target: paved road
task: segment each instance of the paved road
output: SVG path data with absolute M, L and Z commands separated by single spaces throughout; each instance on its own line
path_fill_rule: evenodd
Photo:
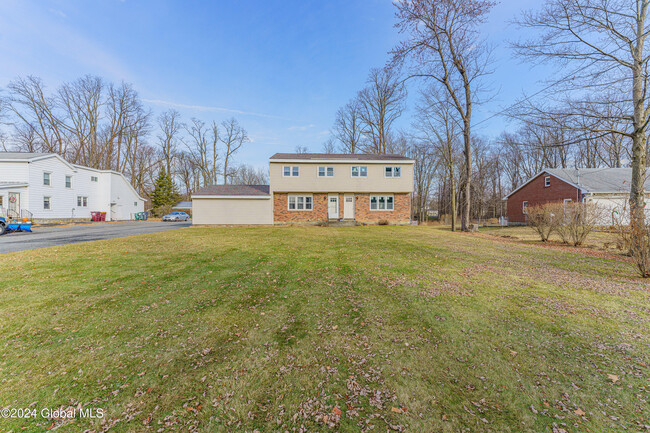
M 118 223 L 87 225 L 53 228 L 41 228 L 35 227 L 33 233 L 25 232 L 11 233 L 0 236 L 0 254 L 61 245 L 82 242 L 115 238 L 172 230 L 191 226 L 191 222 L 172 222 L 168 223 L 156 222 L 125 222 Z

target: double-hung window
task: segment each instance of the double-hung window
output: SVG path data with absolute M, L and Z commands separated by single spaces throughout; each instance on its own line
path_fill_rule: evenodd
M 527 201 L 523 201 L 522 204 L 522 212 L 525 216 L 527 213 L 528 202 Z
M 51 208 L 51 198 L 48 196 L 44 196 L 43 199 L 43 209 L 46 210 L 50 210 Z
M 366 166 L 352 166 L 351 171 L 352 178 L 353 177 L 367 177 L 368 175 L 368 167 Z
M 78 196 L 77 199 L 77 206 L 80 207 L 87 207 L 87 202 L 88 198 L 84 196 Z
M 297 166 L 284 166 L 283 169 L 283 176 L 286 177 L 295 177 L 299 176 L 299 167 Z
M 43 172 L 43 185 L 46 186 L 51 186 L 51 173 L 47 172 Z
M 288 195 L 288 210 L 294 211 L 299 210 L 307 210 L 311 211 L 313 208 L 313 197 L 310 195 Z
M 551 185 L 551 177 L 549 176 L 545 176 L 544 180 L 545 184 L 545 185 L 543 186 L 548 187 Z
M 318 168 L 318 176 L 321 177 L 333 177 L 334 175 L 334 167 L 330 167 L 320 166 Z
M 381 196 L 372 195 L 370 198 L 370 210 L 375 211 L 394 211 L 394 195 L 389 195 Z
M 70 189 L 72 186 L 72 176 L 66 175 L 65 178 L 65 188 Z
M 397 178 L 401 177 L 401 167 L 397 166 L 386 166 L 385 169 L 385 177 L 390 178 Z
M 96 176 L 91 176 L 91 182 L 98 182 L 98 177 Z

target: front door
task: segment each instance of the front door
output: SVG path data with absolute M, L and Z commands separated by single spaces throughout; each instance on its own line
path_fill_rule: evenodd
M 344 199 L 344 219 L 354 219 L 354 195 L 350 194 L 345 194 Z
M 337 219 L 339 218 L 339 214 L 338 195 L 330 195 L 328 201 L 328 218 L 331 219 Z
M 7 209 L 8 211 L 7 216 L 16 218 L 20 216 L 20 193 L 8 192 L 8 204 Z

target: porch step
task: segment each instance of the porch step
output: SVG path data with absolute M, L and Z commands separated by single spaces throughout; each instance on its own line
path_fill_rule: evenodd
M 356 226 L 358 225 L 356 221 L 352 220 L 342 220 L 344 221 L 336 220 L 329 220 L 327 224 L 331 227 L 351 227 Z

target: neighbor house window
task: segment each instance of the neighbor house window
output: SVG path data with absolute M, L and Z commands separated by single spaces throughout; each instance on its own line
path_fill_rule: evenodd
M 334 167 L 327 167 L 321 166 L 319 167 L 318 168 L 318 176 L 321 177 L 325 177 L 325 176 L 329 177 L 333 177 L 334 173 Z
M 91 182 L 98 182 L 98 177 L 96 176 L 91 176 Z
M 351 170 L 352 176 L 353 177 L 367 177 L 368 173 L 367 166 L 352 166 Z
M 391 194 L 387 196 L 370 196 L 370 210 L 385 210 L 390 211 L 394 210 L 394 198 Z
M 549 187 L 551 183 L 551 177 L 549 176 L 545 176 L 544 181 L 545 187 Z
M 3 206 L 3 196 L 0 195 L 0 208 L 4 207 Z
M 295 177 L 299 176 L 299 167 L 297 166 L 284 166 L 283 169 L 283 176 L 288 177 Z
M 136 208 L 138 204 L 137 200 L 135 203 L 134 201 L 134 205 Z
M 291 195 L 288 198 L 288 210 L 313 210 L 313 199 L 311 195 L 307 196 Z
M 522 204 L 522 212 L 523 214 L 527 214 L 528 201 L 527 203 L 527 201 L 523 201 Z
M 50 210 L 51 208 L 51 198 L 46 196 L 44 197 L 43 198 L 43 209 L 46 210 Z
M 65 187 L 69 189 L 71 188 L 72 184 L 72 176 L 65 176 Z
M 82 196 L 78 196 L 77 199 L 77 206 L 80 207 L 87 207 L 87 197 Z
M 385 177 L 390 177 L 397 178 L 401 177 L 401 167 L 397 166 L 386 166 L 385 169 Z
M 43 175 L 43 185 L 46 186 L 50 186 L 51 184 L 51 173 L 47 172 L 44 172 Z

